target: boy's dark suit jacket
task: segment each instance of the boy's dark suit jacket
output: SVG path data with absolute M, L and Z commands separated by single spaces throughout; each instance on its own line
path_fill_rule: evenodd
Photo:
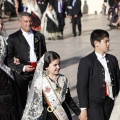
M 92 52 L 92 53 L 85 57 L 81 59 L 79 65 L 78 69 L 78 73 L 77 80 L 78 78 L 77 85 L 77 91 L 79 100 L 79 104 L 81 108 L 85 108 L 89 107 L 89 100 L 95 100 L 103 98 L 104 100 L 105 96 L 105 72 L 103 67 L 99 61 L 98 60 L 96 54 L 95 56 L 95 52 Z M 119 68 L 117 59 L 113 55 L 107 54 L 106 55 L 106 59 L 110 75 L 113 86 L 113 94 L 114 98 L 118 93 L 119 91 L 119 87 L 120 77 Z

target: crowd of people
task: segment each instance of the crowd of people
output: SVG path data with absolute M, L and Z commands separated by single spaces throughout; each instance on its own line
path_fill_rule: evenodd
M 79 103 L 79 108 L 76 104 L 71 96 L 70 91 L 69 81 L 65 75 L 60 74 L 60 55 L 53 51 L 47 51 L 45 40 L 46 36 L 50 39 L 62 39 L 65 23 L 66 11 L 71 15 L 72 19 L 72 26 L 74 38 L 77 34 L 76 29 L 76 25 L 78 25 L 78 35 L 81 35 L 81 20 L 82 14 L 80 8 L 81 4 L 80 0 L 67 1 L 63 0 L 49 1 L 48 4 L 43 7 L 42 1 L 29 0 L 25 12 L 18 13 L 18 9 L 15 14 L 19 14 L 18 21 L 19 21 L 20 29 L 13 33 L 8 36 L 6 32 L 4 26 L 3 19 L 0 15 L 0 120 L 72 120 L 71 112 L 70 112 L 69 108 L 77 115 L 79 120 L 120 120 L 120 116 L 119 112 L 120 96 L 119 92 L 120 86 L 120 73 L 119 68 L 118 61 L 116 57 L 108 53 L 110 45 L 109 40 L 109 34 L 107 31 L 100 29 L 93 30 L 90 36 L 90 41 L 93 48 L 93 52 L 86 56 L 82 58 L 79 63 L 77 77 L 77 91 Z M 39 7 L 43 9 L 41 11 Z M 18 6 L 18 4 L 14 6 Z
M 82 15 L 81 10 L 81 1 L 79 0 L 67 0 L 69 1 L 63 0 L 27 0 L 25 5 L 23 11 L 26 12 L 30 13 L 32 16 L 32 29 L 39 31 L 45 35 L 45 38 L 50 40 L 63 39 L 64 30 L 65 22 L 65 18 L 69 15 L 72 22 L 72 24 L 73 36 L 76 37 L 76 35 L 81 35 L 81 19 Z M 4 3 L 4 13 L 8 15 L 9 17 L 8 21 L 9 20 L 11 20 L 11 15 L 14 14 L 18 15 L 19 5 L 19 1 L 17 0 L 5 0 Z M 77 34 L 76 30 L 76 26 L 78 26 L 78 34 Z
M 108 15 L 109 25 L 111 29 L 118 28 L 119 28 L 120 20 L 120 0 L 116 0 L 114 3 L 114 4 L 111 5 L 108 11 Z

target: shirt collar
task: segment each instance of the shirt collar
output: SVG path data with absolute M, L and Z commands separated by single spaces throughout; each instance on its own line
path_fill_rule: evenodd
M 95 53 L 97 57 L 97 59 L 104 59 L 106 55 L 106 54 L 105 52 L 103 56 L 100 54 L 96 52 Z
M 21 27 L 22 34 L 24 35 L 28 35 L 33 34 L 33 31 L 31 29 L 29 32 L 25 32 L 24 29 L 23 31 Z

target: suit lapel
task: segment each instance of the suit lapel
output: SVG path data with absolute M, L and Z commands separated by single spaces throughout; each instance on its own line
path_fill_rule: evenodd
M 34 36 L 34 51 L 36 55 L 38 61 L 39 55 L 39 40 L 40 40 L 37 35 L 35 30 L 34 32 L 33 30 Z
M 107 54 L 106 55 L 106 60 L 108 68 L 109 73 L 111 73 L 111 68 L 112 70 L 111 66 L 112 68 L 110 60 Z
M 37 49 L 38 44 L 39 40 L 35 32 L 36 31 L 33 31 L 34 37 L 34 50 Z
M 23 35 L 21 29 L 19 32 L 19 39 L 21 44 L 22 42 L 22 45 L 27 46 L 29 46 L 28 42 L 27 42 L 25 37 Z

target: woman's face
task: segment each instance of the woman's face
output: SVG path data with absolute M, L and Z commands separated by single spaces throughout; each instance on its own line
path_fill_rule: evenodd
M 49 8 L 50 11 L 54 10 L 53 9 L 52 5 L 50 5 Z
M 0 31 L 2 31 L 3 25 L 3 21 L 4 20 L 0 19 Z
M 32 3 L 35 4 L 35 0 L 31 0 Z
M 49 71 L 49 74 L 54 75 L 58 75 L 60 70 L 60 59 L 55 59 L 57 60 L 53 60 L 46 69 L 47 70 Z

